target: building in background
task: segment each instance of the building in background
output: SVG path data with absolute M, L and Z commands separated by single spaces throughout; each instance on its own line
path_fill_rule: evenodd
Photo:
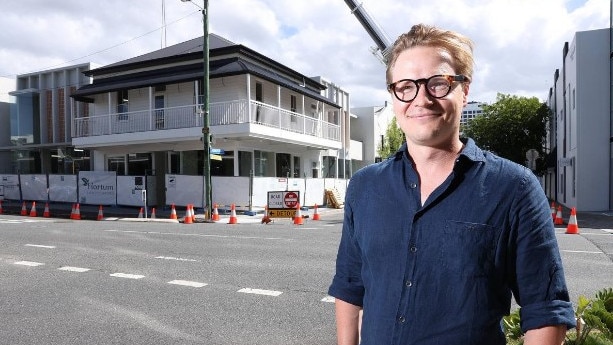
M 362 160 L 353 160 L 353 170 L 355 171 L 361 168 L 386 158 L 388 157 L 379 157 L 378 152 L 384 141 L 388 127 L 394 117 L 392 106 L 386 103 L 382 106 L 366 107 L 353 108 L 351 113 L 355 115 L 351 119 L 351 138 L 363 145 L 352 145 L 352 151 L 355 146 L 362 148 Z
M 9 164 L 3 165 L 3 173 L 72 173 L 80 169 L 89 170 L 89 162 L 86 151 L 75 152 L 72 145 L 71 122 L 74 113 L 88 109 L 87 105 L 74 102 L 69 96 L 80 87 L 90 83 L 90 79 L 82 73 L 92 67 L 87 63 L 49 70 L 18 75 L 9 94 L 11 96 L 9 120 L 5 123 L 10 123 L 8 142 L 6 140 L 6 133 L 0 133 L 0 156 L 10 156 Z
M 551 199 L 568 207 L 575 207 L 579 211 L 600 211 L 613 209 L 612 152 L 613 139 L 611 96 L 613 80 L 611 76 L 612 67 L 610 37 L 611 30 L 609 28 L 576 33 L 571 43 L 565 43 L 562 56 L 562 68 L 554 72 L 554 84 L 549 93 L 547 103 L 551 110 L 551 125 L 547 143 L 549 152 L 548 161 L 550 168 L 549 172 L 545 177 L 545 191 Z
M 0 124 L 4 124 L 0 126 L 0 173 L 8 171 L 9 167 L 12 165 L 11 156 L 10 125 L 10 113 L 11 105 L 14 104 L 13 97 L 8 94 L 15 89 L 15 79 L 3 77 L 0 77 Z
M 467 103 L 467 104 L 464 108 L 461 116 L 460 123 L 462 126 L 465 125 L 471 120 L 478 116 L 482 115 L 483 113 L 482 107 L 484 104 L 480 102 L 472 101 Z

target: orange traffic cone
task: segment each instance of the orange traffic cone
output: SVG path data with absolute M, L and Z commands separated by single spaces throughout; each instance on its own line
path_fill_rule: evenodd
M 303 218 L 301 212 L 300 205 L 298 202 L 296 209 L 297 207 L 296 213 L 294 219 L 294 225 L 303 225 Z
M 562 211 L 562 206 L 558 206 L 558 207 L 555 220 L 554 219 L 554 224 L 557 225 L 561 225 L 563 224 Z
M 103 212 L 103 206 L 101 205 L 99 205 L 99 209 L 97 217 L 97 221 L 99 221 L 103 220 L 104 217 Z
M 551 208 L 550 208 L 552 217 L 552 221 L 553 219 L 555 222 L 556 215 L 556 207 L 555 202 L 552 202 L 551 204 Z
M 261 223 L 264 224 L 264 223 L 267 224 L 271 222 L 272 221 L 269 215 L 268 211 L 268 207 L 266 204 L 265 208 L 265 212 L 263 217 L 262 218 Z
M 0 214 L 3 214 L 2 200 L 0 200 Z
M 35 200 L 34 202 L 33 200 L 32 205 L 29 216 L 32 217 L 37 217 L 36 204 Z
M 137 219 L 138 218 L 143 218 L 143 208 L 141 207 L 139 211 Z
M 320 216 L 318 212 L 318 206 L 316 203 L 314 206 L 313 220 L 320 220 Z
M 171 204 L 171 210 L 170 219 L 176 219 L 174 220 L 178 219 L 175 207 L 175 203 Z
M 77 220 L 81 220 L 80 209 L 80 205 L 81 204 L 77 203 L 74 212 L 74 214 L 72 219 Z
M 43 217 L 48 218 L 50 217 L 50 213 L 49 206 L 48 202 L 46 202 L 43 214 Z
M 186 212 L 184 218 L 184 224 L 193 224 L 193 219 L 191 213 L 190 206 L 188 203 L 186 210 Z
M 155 208 L 152 208 L 151 215 L 150 214 L 150 219 L 156 219 L 156 213 Z
M 235 208 L 235 204 L 231 204 L 231 213 L 228 224 L 237 224 L 237 217 Z
M 26 202 L 24 201 L 22 205 L 22 207 L 20 215 L 22 216 L 26 216 L 28 215 L 27 211 Z
M 214 204 L 214 207 L 212 215 L 212 220 L 214 221 L 218 221 L 220 220 L 220 216 L 218 212 L 218 205 L 216 204 Z
M 192 204 L 189 205 L 190 209 L 190 213 L 192 218 L 192 222 L 195 223 L 196 219 L 194 207 L 194 205 Z
M 72 204 L 71 213 L 69 218 L 72 219 L 74 219 L 76 204 Z
M 570 216 L 566 232 L 566 234 L 578 234 L 579 232 L 579 228 L 577 223 L 576 212 L 576 208 L 574 207 L 572 208 L 571 209 Z

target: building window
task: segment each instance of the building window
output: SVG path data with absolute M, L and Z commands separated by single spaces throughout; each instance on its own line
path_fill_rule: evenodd
M 239 151 L 239 163 L 238 161 L 239 167 L 239 176 L 250 176 L 253 171 L 253 153 L 249 151 Z
M 293 165 L 294 177 L 299 178 L 297 177 L 301 177 L 301 168 L 300 157 L 298 156 L 294 156 L 293 159 Z
M 114 156 L 108 157 L 107 162 L 107 171 L 115 171 L 118 176 L 121 176 L 126 175 L 125 170 L 126 165 L 125 162 L 125 156 L 121 155 L 122 156 Z
M 137 153 L 133 154 L 128 154 L 128 175 L 136 176 L 139 175 L 152 175 L 152 155 L 149 153 Z
M 294 95 L 290 95 L 290 111 L 292 112 L 291 117 L 291 122 L 297 122 L 297 117 L 295 114 L 297 111 L 297 97 Z
M 256 150 L 254 152 L 254 176 L 274 177 L 275 172 L 276 172 L 275 168 L 274 159 L 275 157 L 273 152 L 268 152 Z

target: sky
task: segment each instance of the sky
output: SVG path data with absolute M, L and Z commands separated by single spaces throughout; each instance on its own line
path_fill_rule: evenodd
M 416 23 L 425 23 L 460 32 L 475 42 L 475 70 L 468 101 L 493 103 L 498 93 L 534 97 L 544 101 L 553 85 L 554 71 L 562 67 L 562 50 L 565 42 L 572 42 L 575 32 L 609 28 L 611 0 L 358 0 L 392 41 Z M 203 6 L 203 0 L 193 0 L 193 3 L 173 0 L 1 0 L 0 5 L 0 77 L 13 78 L 18 75 L 89 62 L 103 66 L 137 56 L 201 36 L 203 32 L 202 15 L 198 6 Z M 246 46 L 307 76 L 321 76 L 350 92 L 351 107 L 380 106 L 392 99 L 385 89 L 385 67 L 371 51 L 376 45 L 343 0 L 210 0 L 209 5 L 209 31 L 236 43 Z

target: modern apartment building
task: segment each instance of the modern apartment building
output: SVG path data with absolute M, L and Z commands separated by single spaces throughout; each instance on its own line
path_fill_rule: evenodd
M 612 87 L 612 78 L 610 28 L 598 30 L 577 32 L 571 43 L 565 43 L 562 53 L 562 68 L 554 72 L 554 85 L 550 90 L 547 102 L 552 112 L 550 131 L 548 141 L 550 170 L 545 179 L 545 190 L 550 198 L 568 207 L 575 207 L 580 211 L 599 211 L 613 209 L 612 147 L 613 129 L 613 116 L 611 103 Z

